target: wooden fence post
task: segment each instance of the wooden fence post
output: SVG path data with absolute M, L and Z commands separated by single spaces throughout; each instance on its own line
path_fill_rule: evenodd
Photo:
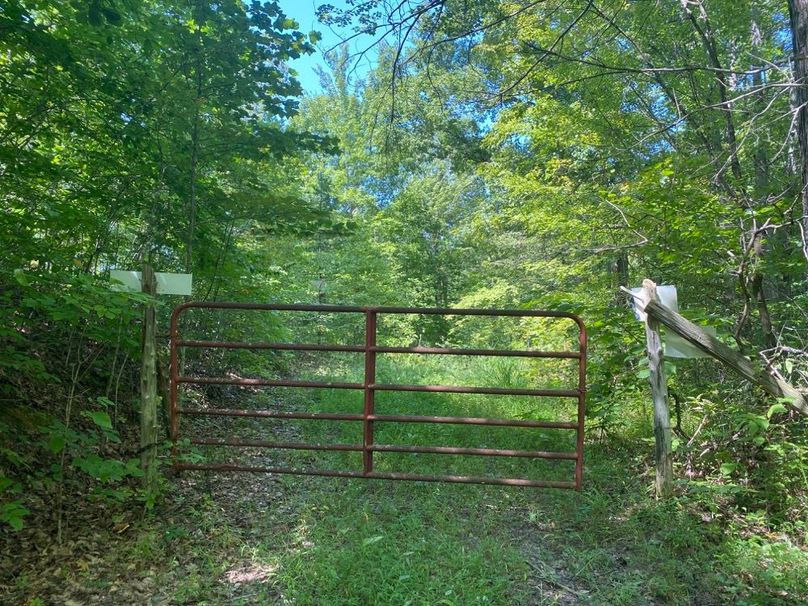
M 656 494 L 658 498 L 665 498 L 671 495 L 673 491 L 672 447 L 672 437 L 662 342 L 659 330 L 659 322 L 649 314 L 646 314 L 646 331 L 647 353 L 649 361 L 649 380 L 652 393 L 654 412 L 655 457 L 656 467 Z M 651 302 L 657 302 L 656 284 L 650 280 L 645 279 L 643 283 L 643 287 L 640 297 L 641 311 Z
M 157 470 L 156 466 L 158 433 L 158 417 L 157 413 L 158 405 L 156 363 L 156 316 L 154 303 L 149 301 L 144 307 L 141 379 L 140 383 L 141 409 L 140 413 L 141 427 L 141 464 L 144 474 L 144 485 L 147 495 L 152 495 L 156 490 Z M 142 272 L 142 292 L 151 296 L 156 296 L 156 278 L 152 267 L 148 264 L 144 264 Z
M 649 378 L 653 396 L 656 463 L 656 488 L 658 496 L 663 497 L 672 493 L 672 449 L 670 421 L 662 346 L 659 331 L 660 323 L 693 345 L 721 362 L 744 378 L 776 397 L 783 398 L 795 412 L 808 416 L 808 395 L 785 380 L 773 369 L 760 369 L 739 352 L 735 351 L 679 314 L 659 302 L 656 295 L 656 283 L 646 279 L 638 296 L 625 287 L 620 289 L 637 300 L 637 309 L 646 315 L 646 334 L 649 363 Z

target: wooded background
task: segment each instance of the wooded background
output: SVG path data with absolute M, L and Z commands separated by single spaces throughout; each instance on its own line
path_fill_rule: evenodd
M 556 309 L 581 314 L 591 332 L 587 430 L 591 440 L 622 441 L 639 429 L 650 438 L 643 336 L 618 287 L 636 285 L 645 277 L 678 287 L 680 305 L 689 319 L 717 327 L 719 339 L 802 389 L 808 380 L 808 8 L 806 0 L 529 1 L 445 0 L 399 3 L 394 11 L 373 0 L 347 9 L 320 7 L 322 23 L 372 38 L 363 56 L 376 64 L 366 75 L 355 71 L 357 56 L 347 45 L 330 50 L 320 94 L 305 96 L 287 62 L 314 49 L 319 35 L 300 32 L 275 2 L 145 0 L 8 0 L 0 10 L 0 486 L 0 519 L 14 527 L 55 498 L 54 523 L 62 534 L 62 503 L 90 491 L 119 501 L 137 497 L 137 396 L 143 295 L 110 291 L 109 269 L 138 269 L 147 261 L 157 270 L 194 273 L 194 299 L 262 302 Z M 738 511 L 764 511 L 773 525 L 801 521 L 808 505 L 806 422 L 711 361 L 693 359 L 668 368 L 675 413 L 675 473 L 697 485 L 732 486 L 721 498 Z M 491 336 L 423 317 L 396 327 L 403 340 L 473 346 Z M 178 297 L 158 298 L 161 380 L 165 381 L 167 315 Z M 271 323 L 254 327 L 256 332 L 282 334 L 283 328 Z

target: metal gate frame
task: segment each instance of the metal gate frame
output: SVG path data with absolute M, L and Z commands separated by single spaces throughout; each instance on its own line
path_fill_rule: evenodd
M 427 481 L 559 488 L 582 490 L 587 338 L 585 326 L 577 315 L 559 311 L 339 306 L 329 305 L 292 305 L 189 302 L 173 308 L 170 330 L 170 431 L 174 456 L 173 469 L 178 470 L 239 471 L 377 479 Z M 190 443 L 199 445 L 323 451 L 353 451 L 363 453 L 362 471 L 304 469 L 284 467 L 263 467 L 216 463 L 196 464 L 179 462 L 176 457 L 179 438 L 179 418 L 184 415 L 344 421 L 361 422 L 363 426 L 363 444 L 320 444 L 191 438 Z M 402 314 L 564 318 L 572 320 L 578 327 L 579 351 L 547 351 L 413 347 L 383 347 L 376 344 L 378 316 L 385 314 Z M 576 389 L 525 389 L 439 385 L 376 384 L 376 357 L 378 353 L 578 359 L 578 385 Z M 365 315 L 365 344 L 357 345 L 206 341 L 179 339 L 179 317 L 189 309 L 253 310 L 270 311 L 352 313 Z M 319 351 L 364 353 L 364 382 L 355 383 L 179 376 L 179 348 L 213 348 L 288 351 Z M 375 414 L 375 395 L 376 391 L 432 392 L 577 398 L 577 420 L 570 422 L 494 418 L 393 415 Z M 563 452 L 429 446 L 388 445 L 374 443 L 374 422 L 427 423 L 542 428 L 576 431 L 576 452 Z M 179 408 L 179 384 L 190 384 L 317 388 L 360 390 L 364 391 L 364 405 L 362 414 L 207 408 Z M 386 452 L 534 458 L 575 461 L 574 481 L 548 481 L 511 478 L 421 474 L 373 471 L 373 452 Z

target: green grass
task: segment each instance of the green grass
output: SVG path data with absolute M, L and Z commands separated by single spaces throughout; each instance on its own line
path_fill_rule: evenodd
M 201 499 L 158 533 L 145 533 L 146 544 L 127 556 L 132 560 L 170 563 L 163 576 L 170 577 L 172 565 L 184 573 L 176 578 L 175 603 L 218 603 L 226 591 L 235 591 L 250 604 L 516 604 L 802 604 L 808 597 L 804 583 L 808 562 L 805 552 L 781 539 L 745 538 L 732 527 L 702 520 L 702 513 L 682 498 L 659 504 L 649 497 L 647 483 L 626 453 L 597 446 L 590 448 L 587 488 L 583 493 L 460 485 L 285 477 L 270 484 L 264 476 L 223 475 L 213 479 L 212 495 Z M 276 495 L 264 504 L 252 504 L 243 483 L 270 486 Z M 234 571 L 258 571 L 260 580 L 234 588 L 228 579 Z
M 800 604 L 808 601 L 806 552 L 785 539 L 755 536 L 753 528 L 712 515 L 709 500 L 720 495 L 721 485 L 702 485 L 701 492 L 660 503 L 651 498 L 650 446 L 643 441 L 644 414 L 628 423 L 632 431 L 587 444 L 584 492 L 409 482 L 389 482 L 285 476 L 272 483 L 263 476 L 223 475 L 201 481 L 221 487 L 190 518 L 163 531 L 164 541 L 195 556 L 196 569 L 179 580 L 177 603 L 217 602 L 231 570 L 259 570 L 262 581 L 242 586 L 233 603 L 338 604 L 500 604 L 507 605 L 560 604 Z M 409 414 L 574 419 L 574 403 L 533 398 L 397 393 L 379 393 L 376 411 Z M 436 425 L 378 423 L 375 443 L 504 447 L 524 449 L 571 450 L 573 432 Z M 490 384 L 524 387 L 535 386 L 536 367 L 518 362 L 432 358 L 379 368 L 379 382 L 479 384 L 482 376 Z M 374 462 L 379 470 L 572 479 L 570 463 L 432 455 L 377 455 Z M 237 419 L 224 426 L 219 421 L 200 427 L 207 433 L 327 443 L 361 443 L 361 423 L 271 422 Z M 304 410 L 360 412 L 362 394 L 339 390 L 303 392 L 279 389 L 265 391 L 239 405 Z M 361 469 L 359 453 L 279 453 L 250 449 L 227 459 L 330 469 Z M 270 485 L 279 495 L 264 507 L 255 505 L 248 493 Z M 543 386 L 569 386 L 569 372 L 547 373 Z M 348 377 L 355 369 L 335 363 L 326 375 Z M 156 557 L 147 541 L 136 557 Z M 240 493 L 241 505 L 230 502 Z
M 586 437 L 584 491 L 233 473 L 186 472 L 170 480 L 169 490 L 154 512 L 137 521 L 130 514 L 99 516 L 92 536 L 80 539 L 85 560 L 59 559 L 59 565 L 28 570 L 16 579 L 8 603 L 73 603 L 252 605 L 553 605 L 794 605 L 808 603 L 808 553 L 795 541 L 806 520 L 793 521 L 794 535 L 773 534 L 759 506 L 746 515 L 738 504 L 728 506 L 739 487 L 708 477 L 680 485 L 680 496 L 662 503 L 652 497 L 652 435 L 646 409 L 621 401 L 624 425 L 606 436 L 592 432 Z M 376 406 L 381 412 L 522 418 L 574 418 L 574 404 L 552 399 L 380 392 Z M 474 446 L 527 449 L 570 450 L 573 432 L 436 425 L 378 423 L 375 443 Z M 473 384 L 478 381 L 514 387 L 536 387 L 536 367 L 518 362 L 434 358 L 378 368 L 380 379 L 387 382 Z M 302 422 L 205 418 L 183 420 L 182 435 L 235 436 L 258 440 L 361 444 L 362 423 Z M 471 457 L 376 454 L 375 464 L 381 470 L 560 479 L 572 479 L 571 463 Z M 222 390 L 208 401 L 198 392 L 196 405 L 360 412 L 363 394 L 341 390 L 309 391 L 277 388 L 259 391 Z M 361 470 L 361 454 L 249 450 L 199 449 L 213 460 L 332 469 Z M 546 374 L 544 386 L 567 387 L 568 373 Z M 357 369 L 335 362 L 325 375 L 345 377 Z M 115 529 L 122 520 L 131 524 L 125 530 Z
M 430 486 L 423 495 L 413 498 L 412 487 L 371 485 L 352 481 L 323 505 L 307 505 L 297 530 L 306 536 L 305 546 L 279 559 L 280 578 L 289 598 L 298 604 L 516 604 L 522 597 L 517 580 L 526 578 L 528 571 L 519 550 L 509 543 L 507 533 L 491 525 L 497 518 L 478 508 L 479 498 L 457 488 L 438 490 Z M 468 507 L 457 508 L 458 492 Z

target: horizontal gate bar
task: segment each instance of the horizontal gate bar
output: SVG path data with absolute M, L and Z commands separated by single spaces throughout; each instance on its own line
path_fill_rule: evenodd
M 323 388 L 340 389 L 364 389 L 364 386 L 360 383 L 326 382 L 287 380 L 247 379 L 232 379 L 221 377 L 207 377 L 181 376 L 176 378 L 176 383 L 207 384 L 217 384 L 243 386 L 264 386 L 287 387 Z
M 190 444 L 200 445 L 270 448 L 293 450 L 334 451 L 363 451 L 362 445 L 342 444 L 319 444 L 275 442 L 248 440 L 243 440 L 229 439 L 225 440 L 205 439 L 200 438 L 190 440 Z
M 182 340 L 177 342 L 177 347 L 206 348 L 243 349 L 260 350 L 281 350 L 304 351 L 318 351 L 351 352 L 364 353 L 365 349 L 363 346 L 351 345 L 329 344 L 301 344 L 279 343 L 249 342 L 234 342 L 212 341 L 190 340 Z
M 392 347 L 378 346 L 372 350 L 379 353 L 426 354 L 455 355 L 482 356 L 494 356 L 548 358 L 563 358 L 576 359 L 580 358 L 580 352 L 552 352 L 525 350 L 504 350 L 482 349 L 443 348 L 425 347 L 421 346 L 413 347 Z
M 380 314 L 402 314 L 425 315 L 457 315 L 497 317 L 501 316 L 508 317 L 533 317 L 566 318 L 578 323 L 580 319 L 573 313 L 541 310 L 507 310 L 485 309 L 451 308 L 422 308 L 400 307 L 370 307 L 369 310 L 375 311 Z
M 577 423 L 567 422 L 540 421 L 515 419 L 437 416 L 391 415 L 370 415 L 367 419 L 373 421 L 388 422 L 436 423 L 540 428 L 555 429 L 578 429 Z M 313 420 L 317 419 L 351 421 L 365 421 L 365 416 L 359 414 L 291 412 L 260 410 L 216 409 L 194 409 L 184 408 L 177 411 L 179 415 L 204 416 L 225 416 Z
M 271 473 L 316 476 L 413 481 L 442 482 L 516 486 L 576 489 L 576 482 L 531 480 L 519 478 L 493 478 L 473 476 L 437 475 L 425 475 L 405 473 L 381 472 L 373 472 L 366 474 L 354 471 L 315 470 L 267 466 L 251 466 L 228 464 L 196 464 L 178 463 L 173 467 L 177 470 L 222 471 L 240 471 L 260 473 Z
M 446 308 L 381 307 L 372 307 L 324 305 L 286 304 L 232 303 L 228 302 L 192 302 L 175 306 L 174 313 L 179 315 L 183 310 L 192 308 L 207 309 L 229 309 L 277 311 L 302 311 L 332 313 L 361 313 L 374 312 L 380 314 L 446 315 L 525 317 L 535 317 L 564 318 L 569 319 L 583 327 L 583 322 L 574 314 L 567 312 L 540 310 L 508 310 L 486 309 Z
M 577 485 L 573 482 L 563 481 L 549 481 L 531 480 L 519 478 L 493 478 L 473 476 L 439 475 L 435 476 L 395 472 L 375 472 L 368 475 L 369 478 L 411 481 L 421 481 L 478 484 L 557 488 L 575 489 Z
M 372 451 L 381 452 L 425 454 L 435 454 L 481 456 L 490 456 L 551 459 L 576 460 L 577 454 L 572 452 L 532 451 L 483 448 L 445 447 L 398 445 L 374 445 L 367 448 Z M 360 444 L 319 444 L 274 442 L 250 440 L 226 439 L 210 439 L 198 438 L 190 440 L 190 444 L 199 445 L 268 448 L 295 450 L 330 451 L 353 451 L 360 452 L 364 447 Z
M 366 477 L 360 472 L 352 471 L 330 470 L 314 470 L 272 466 L 254 466 L 240 465 L 225 463 L 211 463 L 201 464 L 175 463 L 174 468 L 178 470 L 221 471 L 242 471 L 260 473 L 271 473 L 316 476 L 338 477 L 351 478 L 359 478 Z
M 194 416 L 223 416 L 246 417 L 313 420 L 316 419 L 346 421 L 360 421 L 364 420 L 364 416 L 359 414 L 326 413 L 318 412 L 291 412 L 281 411 L 259 410 L 219 409 L 202 409 L 184 408 L 178 410 L 177 413 Z
M 515 427 L 526 427 L 556 429 L 578 429 L 578 424 L 570 422 L 537 421 L 531 420 L 469 417 L 435 416 L 386 415 L 374 415 L 369 418 L 374 421 L 385 422 L 441 423 L 452 424 L 481 425 Z
M 391 354 L 422 354 L 506 357 L 522 357 L 564 359 L 580 359 L 580 352 L 551 352 L 527 350 L 466 349 L 460 348 L 439 348 L 418 346 L 414 347 L 394 347 L 379 346 L 370 348 L 372 352 Z M 281 343 L 209 341 L 197 340 L 181 340 L 177 342 L 177 347 L 265 350 L 316 351 L 365 353 L 365 347 L 357 345 L 325 344 L 303 344 Z
M 498 388 L 467 386 L 418 385 L 383 384 L 367 385 L 368 389 L 379 391 L 397 391 L 443 393 L 485 394 L 490 395 L 516 395 L 550 397 L 579 397 L 579 390 Z M 220 377 L 209 377 L 181 376 L 176 379 L 176 383 L 199 384 L 217 384 L 254 387 L 260 386 L 293 387 L 338 389 L 366 389 L 361 383 L 304 381 L 294 380 L 278 380 L 243 378 L 235 379 Z
M 435 392 L 440 393 L 455 393 L 501 395 L 515 395 L 557 397 L 579 397 L 580 393 L 578 390 L 540 389 L 497 388 L 489 387 L 459 386 L 427 385 L 376 384 L 375 384 L 368 387 L 374 390 L 381 391 Z
M 218 302 L 212 302 L 192 301 L 187 303 L 181 304 L 174 308 L 174 312 L 178 314 L 184 310 L 193 308 L 206 309 L 262 310 L 267 311 L 302 311 L 321 312 L 344 313 L 365 313 L 367 308 L 359 306 L 315 305 L 299 304 L 272 304 L 250 303 Z
M 483 448 L 441 447 L 400 445 L 374 445 L 369 449 L 380 452 L 410 453 L 461 455 L 492 456 L 533 458 L 575 460 L 578 454 L 567 452 L 530 451 Z

